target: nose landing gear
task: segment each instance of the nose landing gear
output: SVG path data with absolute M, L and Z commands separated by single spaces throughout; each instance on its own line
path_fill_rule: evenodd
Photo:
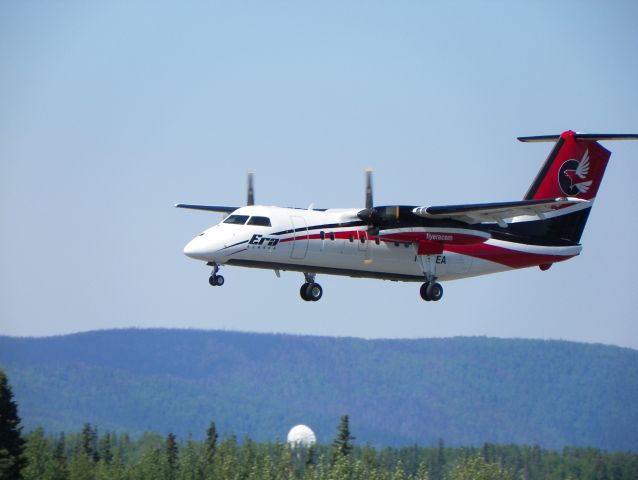
M 219 267 L 217 264 L 213 264 L 213 270 L 209 278 L 209 284 L 212 286 L 222 286 L 224 283 L 224 278 L 222 275 L 218 275 L 217 272 L 219 271 Z

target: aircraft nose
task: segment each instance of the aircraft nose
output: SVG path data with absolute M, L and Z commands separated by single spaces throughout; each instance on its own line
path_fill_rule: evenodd
M 200 237 L 195 237 L 184 247 L 183 251 L 185 255 L 193 259 L 206 260 L 205 255 L 207 253 L 207 249 L 204 243 Z

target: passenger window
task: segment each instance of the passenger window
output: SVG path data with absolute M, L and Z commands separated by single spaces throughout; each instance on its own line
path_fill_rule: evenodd
M 330 232 L 329 234 L 330 240 L 335 240 L 335 236 L 334 232 Z
M 351 234 L 349 236 L 349 242 L 353 242 L 354 240 L 354 236 L 355 235 Z
M 320 231 L 320 236 L 321 240 L 325 240 L 325 233 L 324 231 Z
M 240 225 L 244 225 L 248 219 L 248 215 L 231 215 L 225 219 L 223 223 L 230 224 Z
M 271 226 L 271 222 L 269 218 L 268 217 L 258 216 L 252 216 L 247 223 L 247 225 L 262 226 Z

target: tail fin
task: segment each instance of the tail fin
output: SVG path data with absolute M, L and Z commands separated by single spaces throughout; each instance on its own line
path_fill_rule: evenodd
M 520 141 L 544 141 L 556 139 L 556 143 L 548 158 L 530 187 L 524 199 L 526 200 L 555 198 L 562 197 L 574 197 L 589 200 L 595 198 L 611 153 L 599 144 L 596 140 L 602 136 L 587 135 L 586 138 L 572 131 L 566 131 L 559 136 L 533 137 L 520 137 Z
M 556 141 L 555 146 L 523 199 L 528 200 L 554 199 L 561 197 L 573 197 L 591 201 L 596 197 L 601 182 L 611 153 L 596 141 L 601 140 L 638 139 L 638 134 L 580 134 L 569 130 L 558 135 L 531 137 L 518 137 L 521 142 Z M 537 233 L 546 238 L 574 243 L 579 242 L 591 209 L 591 203 L 585 204 L 581 207 L 569 207 L 551 218 L 541 221 L 542 226 Z

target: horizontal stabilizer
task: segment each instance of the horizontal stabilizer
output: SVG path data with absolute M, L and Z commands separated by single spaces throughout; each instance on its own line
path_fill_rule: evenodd
M 575 133 L 572 135 L 574 139 L 590 140 L 594 141 L 603 140 L 638 140 L 638 134 L 593 134 Z M 548 142 L 557 141 L 562 135 L 542 135 L 540 136 L 529 136 L 517 137 L 518 140 L 522 142 Z
M 424 218 L 453 219 L 465 222 L 470 224 L 486 222 L 496 222 L 502 225 L 505 219 L 520 216 L 529 215 L 543 217 L 545 213 L 551 212 L 564 207 L 585 203 L 589 204 L 589 201 L 575 198 L 557 198 L 542 200 L 528 200 L 508 202 L 477 204 L 419 207 L 413 209 L 413 213 Z
M 180 204 L 176 204 L 175 207 L 178 208 L 190 209 L 208 211 L 224 213 L 231 213 L 241 207 L 227 206 L 214 206 L 200 205 Z

